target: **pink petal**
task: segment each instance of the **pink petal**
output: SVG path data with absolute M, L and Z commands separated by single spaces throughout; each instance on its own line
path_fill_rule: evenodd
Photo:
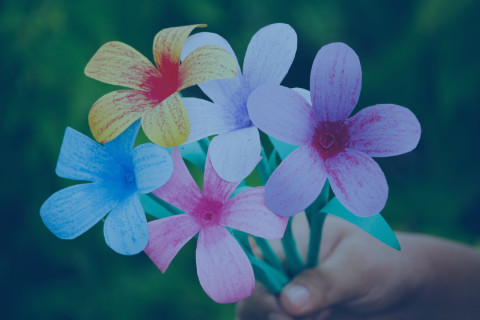
M 252 121 L 258 128 L 277 139 L 290 144 L 299 145 L 304 145 L 309 143 L 313 138 L 316 121 L 311 105 L 303 98 L 301 94 L 291 89 L 278 85 L 263 85 L 258 88 L 250 95 L 247 105 L 249 114 Z
M 238 186 L 242 180 L 235 182 L 229 182 L 221 178 L 214 169 L 211 160 L 210 156 L 211 148 L 209 148 L 207 154 L 205 165 L 203 187 L 203 195 L 208 198 L 219 201 L 222 203 L 228 200 L 228 199 L 232 194 Z
M 314 61 L 312 68 L 310 81 L 313 106 L 318 120 L 323 121 L 329 121 L 333 122 L 346 120 L 357 104 L 361 88 L 361 68 L 359 59 L 355 52 L 345 44 L 341 43 L 332 43 L 321 48 Z
M 197 244 L 196 260 L 198 277 L 203 288 L 208 295 L 217 303 L 232 303 L 243 299 L 251 295 L 254 289 L 255 280 L 252 267 L 245 253 L 238 243 L 228 231 L 223 227 L 216 225 L 204 229 L 200 232 Z
M 331 158 L 327 159 L 325 164 L 332 189 L 336 196 L 347 209 L 358 216 L 365 217 L 374 215 L 380 212 L 385 206 L 388 196 L 388 186 L 384 175 L 381 169 L 373 159 L 361 152 L 350 149 L 344 151 Z
M 350 141 L 350 148 L 363 152 L 372 157 L 384 157 L 402 154 L 413 150 L 417 145 L 419 141 L 421 132 L 420 124 L 414 114 L 406 108 L 396 105 L 386 104 L 384 105 L 377 105 L 363 109 L 353 117 L 347 120 L 346 123 L 351 136 Z
M 148 243 L 144 251 L 155 264 L 162 272 L 165 272 L 171 262 L 178 252 L 201 228 L 196 219 L 187 214 L 179 214 L 171 217 L 155 220 L 148 223 L 149 238 Z
M 310 145 L 305 145 L 294 151 L 284 160 L 271 176 L 265 187 L 265 199 L 267 207 L 276 214 L 284 217 L 288 216 L 292 216 L 306 209 L 319 195 L 325 183 L 327 176 L 324 166 L 323 160 L 318 154 L 314 147 Z
M 202 198 L 202 194 L 189 172 L 181 156 L 177 147 L 175 147 L 171 154 L 174 165 L 174 170 L 172 175 L 168 181 L 164 185 L 153 192 L 156 196 L 176 207 L 186 212 L 192 212 L 199 203 Z
M 283 237 L 288 221 L 288 217 L 281 217 L 276 215 L 267 208 L 265 203 L 264 186 L 250 189 L 239 194 L 228 201 L 222 209 L 219 223 L 223 225 L 267 239 L 279 239 Z

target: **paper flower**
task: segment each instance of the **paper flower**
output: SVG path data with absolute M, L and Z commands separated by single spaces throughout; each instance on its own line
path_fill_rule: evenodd
M 212 168 L 209 151 L 206 160 L 203 187 L 203 194 L 199 189 L 188 171 L 176 147 L 171 154 L 174 164 L 174 172 L 170 180 L 163 186 L 152 193 L 187 213 L 157 220 L 148 223 L 150 237 L 145 252 L 163 273 L 173 259 L 186 242 L 199 232 L 196 254 L 197 273 L 201 284 L 206 293 L 215 301 L 219 303 L 230 303 L 246 298 L 254 291 L 254 276 L 252 267 L 245 253 L 235 239 L 224 227 L 231 227 L 261 237 L 269 239 L 280 239 L 284 234 L 288 219 L 277 216 L 267 209 L 264 200 L 264 187 L 253 188 L 243 192 L 229 200 L 230 196 L 239 184 L 228 182 L 220 178 Z
M 274 24 L 263 28 L 254 35 L 248 47 L 245 57 L 242 76 L 239 66 L 236 79 L 210 81 L 198 85 L 202 90 L 214 103 L 194 98 L 185 98 L 184 103 L 190 119 L 191 134 L 186 143 L 190 143 L 211 135 L 218 134 L 217 138 L 211 143 L 211 160 L 216 171 L 222 179 L 232 182 L 243 180 L 256 166 L 261 150 L 260 136 L 258 130 L 251 122 L 246 105 L 249 95 L 259 86 L 265 84 L 280 84 L 290 67 L 295 55 L 297 44 L 297 37 L 295 31 L 287 24 Z M 199 33 L 187 38 L 182 53 L 182 59 L 188 59 L 188 55 L 199 47 L 206 45 L 215 45 L 223 48 L 235 57 L 234 53 L 228 42 L 217 34 L 207 33 Z
M 148 193 L 163 185 L 170 177 L 173 171 L 173 161 L 166 150 L 151 143 L 143 144 L 132 150 L 135 138 L 140 126 L 140 121 L 137 121 L 118 137 L 103 147 L 82 134 L 67 127 L 56 169 L 57 175 L 64 178 L 92 182 L 77 185 L 61 190 L 52 195 L 41 207 L 40 214 L 43 221 L 49 230 L 61 239 L 74 239 L 89 229 L 110 212 L 105 221 L 104 230 L 106 243 L 116 252 L 126 255 L 131 255 L 141 252 L 148 243 L 148 228 L 145 214 L 140 203 L 137 192 Z
M 135 89 L 115 91 L 104 96 L 95 103 L 89 114 L 89 125 L 96 140 L 103 143 L 110 141 L 116 137 L 135 121 L 141 118 L 143 130 L 149 139 L 153 142 L 164 147 L 173 147 L 186 141 L 190 132 L 189 120 L 179 92 L 186 88 L 202 82 L 214 79 L 225 79 L 234 78 L 236 74 L 236 64 L 234 58 L 221 48 L 214 46 L 204 46 L 194 51 L 179 65 L 181 52 L 183 44 L 190 33 L 196 27 L 203 27 L 207 25 L 194 25 L 164 29 L 157 34 L 154 41 L 153 52 L 154 59 L 158 69 L 153 66 L 148 59 L 126 44 L 119 42 L 109 42 L 101 47 L 87 65 L 84 74 L 99 81 Z
M 359 97 L 361 84 L 361 69 L 358 57 L 353 50 L 343 43 L 334 43 L 323 47 L 318 53 L 314 61 L 310 78 L 311 92 L 304 90 L 299 92 L 280 86 L 268 85 L 258 88 L 248 99 L 248 110 L 253 123 L 267 134 L 287 143 L 302 146 L 287 157 L 272 175 L 266 185 L 265 190 L 266 204 L 269 209 L 282 216 L 291 216 L 307 208 L 319 194 L 327 178 L 336 196 L 347 209 L 359 216 L 370 216 L 378 213 L 384 208 L 388 195 L 388 186 L 384 175 L 378 164 L 370 157 L 384 157 L 397 155 L 411 151 L 418 143 L 421 131 L 419 123 L 414 114 L 404 107 L 390 104 L 372 106 L 364 109 L 351 118 L 347 119 L 357 103 Z M 308 102 L 310 95 L 312 103 Z

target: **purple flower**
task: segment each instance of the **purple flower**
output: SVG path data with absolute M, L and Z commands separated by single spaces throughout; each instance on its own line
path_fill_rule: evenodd
M 347 209 L 359 216 L 370 216 L 379 212 L 384 208 L 388 195 L 388 186 L 384 175 L 378 164 L 370 157 L 384 157 L 402 154 L 413 150 L 418 143 L 421 131 L 420 124 L 412 112 L 403 107 L 391 104 L 377 105 L 363 109 L 351 118 L 347 119 L 357 103 L 361 86 L 361 69 L 358 57 L 352 49 L 343 43 L 333 43 L 323 47 L 318 53 L 314 61 L 310 78 L 311 92 L 301 89 L 293 90 L 277 85 L 267 85 L 260 87 L 252 93 L 248 101 L 248 110 L 253 123 L 264 132 L 284 142 L 302 146 L 287 157 L 272 175 L 265 187 L 266 204 L 269 209 L 280 216 L 291 216 L 307 208 L 319 194 L 327 178 L 336 196 Z
M 152 193 L 187 213 L 153 221 L 148 223 L 150 237 L 145 252 L 163 273 L 165 272 L 171 261 L 186 242 L 199 232 L 196 254 L 197 273 L 202 287 L 213 300 L 219 303 L 229 303 L 238 301 L 247 297 L 253 292 L 255 280 L 252 267 L 245 253 L 235 239 L 224 227 L 229 227 L 269 239 L 279 239 L 283 237 L 288 219 L 274 214 L 265 206 L 264 187 L 253 188 L 243 192 L 230 199 L 229 198 L 240 182 L 232 183 L 221 179 L 213 169 L 209 151 L 207 155 L 203 185 L 203 194 L 199 189 L 185 166 L 178 149 L 174 148 L 171 154 L 174 164 L 174 171 L 169 181 Z
M 190 135 L 185 144 L 193 142 L 212 135 L 219 135 L 210 145 L 212 165 L 222 179 L 232 182 L 243 180 L 256 166 L 261 150 L 260 138 L 258 130 L 252 123 L 247 110 L 247 100 L 251 93 L 258 87 L 265 84 L 280 84 L 290 67 L 295 55 L 297 44 L 297 37 L 295 31 L 287 24 L 272 24 L 261 29 L 253 37 L 248 47 L 245 57 L 242 76 L 239 65 L 236 78 L 227 80 L 214 80 L 199 84 L 200 88 L 214 103 L 194 98 L 187 98 L 183 99 L 190 121 Z M 208 33 L 198 33 L 188 38 L 183 47 L 181 58 L 183 59 L 191 52 L 204 45 L 215 45 L 224 49 L 235 57 L 233 50 L 225 39 L 216 34 Z

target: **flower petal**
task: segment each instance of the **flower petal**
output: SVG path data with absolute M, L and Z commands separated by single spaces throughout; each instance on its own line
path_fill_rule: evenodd
M 168 181 L 164 185 L 153 192 L 157 197 L 186 212 L 192 212 L 199 203 L 203 196 L 188 170 L 177 147 L 171 153 L 174 166 L 174 170 L 172 175 Z
M 346 120 L 357 104 L 361 88 L 361 79 L 362 73 L 359 59 L 355 52 L 345 44 L 341 43 L 332 43 L 321 48 L 314 61 L 312 68 L 310 81 L 311 89 L 311 96 L 315 113 L 319 121 L 329 121 L 333 122 Z
M 57 175 L 64 178 L 77 180 L 90 181 L 115 180 L 122 176 L 123 178 L 123 167 L 100 145 L 86 136 L 71 128 L 67 128 L 65 134 L 62 144 L 56 170 Z
M 237 64 L 235 59 L 225 50 L 219 47 L 211 45 L 207 45 L 197 49 L 187 56 L 181 65 L 178 82 L 178 91 L 197 84 L 211 80 L 220 79 L 232 79 L 236 77 L 237 71 Z
M 153 47 L 153 54 L 155 62 L 161 75 L 164 77 L 171 89 L 176 90 L 178 87 L 178 81 L 180 58 L 183 45 L 185 41 L 193 29 L 197 27 L 207 27 L 203 24 L 197 24 L 199 25 L 194 25 L 178 27 L 174 27 L 161 30 L 155 37 Z
M 242 74 L 236 56 L 231 47 L 225 39 L 217 34 L 204 32 L 191 35 L 185 42 L 182 52 L 182 61 L 192 52 L 198 48 L 207 45 L 213 45 L 224 49 L 235 59 L 237 66 L 237 75 L 234 79 L 222 80 L 213 80 L 198 84 L 204 93 L 216 104 L 229 109 L 235 110 L 245 105 L 248 97 L 244 91 Z
M 294 151 L 288 156 L 272 174 L 265 187 L 265 199 L 267 207 L 276 214 L 285 217 L 294 215 L 306 209 L 319 195 L 325 183 L 327 177 L 322 158 L 317 155 L 317 151 L 310 145 L 305 145 Z
M 115 252 L 125 255 L 132 255 L 143 251 L 148 242 L 149 235 L 146 217 L 142 207 L 137 193 L 133 193 L 124 197 L 106 218 L 104 226 L 104 233 L 106 242 Z
M 235 182 L 229 182 L 221 178 L 214 169 L 211 160 L 210 155 L 212 148 L 209 148 L 207 154 L 205 165 L 203 185 L 203 194 L 205 197 L 219 201 L 222 203 L 226 202 L 238 186 L 242 180 Z M 215 137 L 212 141 L 216 139 Z
M 380 212 L 385 206 L 388 196 L 388 185 L 382 170 L 374 160 L 361 152 L 347 148 L 345 151 L 338 154 L 334 157 L 327 159 L 325 164 L 329 179 L 332 189 L 336 196 L 347 209 L 358 216 L 365 217 L 374 215 Z
M 150 233 L 148 244 L 144 251 L 155 264 L 162 272 L 165 272 L 171 262 L 179 251 L 194 235 L 200 231 L 201 225 L 197 223 L 196 219 L 187 214 L 180 214 L 171 217 L 155 220 L 148 223 L 149 235 Z
M 133 151 L 133 166 L 138 192 L 146 194 L 164 185 L 172 175 L 174 169 L 173 165 L 173 161 L 169 153 L 164 149 L 151 143 L 147 143 L 136 147 Z
M 234 113 L 231 113 L 229 109 L 202 99 L 192 98 L 182 98 L 186 109 L 190 124 L 190 135 L 185 144 L 197 141 L 209 136 L 217 134 L 221 134 L 241 127 L 241 125 L 237 123 L 237 119 Z
M 251 295 L 254 289 L 255 281 L 252 267 L 246 255 L 238 243 L 228 231 L 223 227 L 216 225 L 205 229 L 200 232 L 197 244 L 196 258 L 197 272 L 200 283 L 207 294 L 217 303 L 232 303 L 243 299 Z
M 160 74 L 150 61 L 137 51 L 131 47 L 123 43 L 114 41 L 104 44 L 96 53 L 89 62 L 85 69 L 85 74 L 94 79 L 107 83 L 140 90 L 144 89 L 146 84 L 154 79 L 158 81 L 162 78 Z
M 154 143 L 163 147 L 173 147 L 184 143 L 188 138 L 190 131 L 189 121 L 185 107 L 178 93 L 176 92 L 152 108 L 147 110 L 142 119 L 142 127 L 147 137 Z
M 257 164 L 261 151 L 260 139 L 257 127 L 248 127 L 219 135 L 212 140 L 209 148 L 211 151 L 210 155 L 213 166 L 218 174 L 221 178 L 230 182 L 236 182 L 244 179 L 253 171 Z
M 104 144 L 105 148 L 123 167 L 128 169 L 132 168 L 132 151 L 136 137 L 142 122 L 138 119 L 116 138 L 109 142 Z
M 363 152 L 372 157 L 387 157 L 402 154 L 413 150 L 417 145 L 419 141 L 421 132 L 421 128 L 418 120 L 412 112 L 406 108 L 396 105 L 386 104 L 384 105 L 377 105 L 363 109 L 353 117 L 346 121 L 351 136 L 350 141 L 350 148 Z
M 316 121 L 312 108 L 302 96 L 294 90 L 278 85 L 264 85 L 255 90 L 250 96 L 248 100 L 248 110 L 250 117 L 255 125 L 261 130 L 277 139 L 290 144 L 299 145 L 304 145 L 309 143 L 312 139 L 315 131 Z
M 251 93 L 258 87 L 265 84 L 274 84 L 279 85 L 287 73 L 293 61 L 297 48 L 297 36 L 293 28 L 286 24 L 277 23 L 265 27 L 259 30 L 253 37 L 248 46 L 245 57 L 243 71 L 245 84 L 247 87 L 247 94 Z
M 308 103 L 308 104 L 312 105 L 312 102 L 310 92 L 308 90 L 301 88 L 292 88 L 292 90 L 293 90 L 300 94 Z
M 124 185 L 114 182 L 99 182 L 76 185 L 59 191 L 55 193 L 45 201 L 40 210 L 40 214 L 43 221 L 49 230 L 58 237 L 62 239 L 72 239 L 82 234 L 94 225 L 111 210 L 112 210 L 125 192 Z
M 288 221 L 288 217 L 281 217 L 276 215 L 267 208 L 265 202 L 264 187 L 256 187 L 243 192 L 230 199 L 223 207 L 221 214 L 219 224 L 226 226 L 257 236 L 268 239 L 279 239 L 283 237 Z
M 151 100 L 144 91 L 132 90 L 122 90 L 109 93 L 98 100 L 91 109 L 88 118 L 91 131 L 95 139 L 99 142 L 103 143 L 111 141 L 117 137 L 144 114 L 148 107 L 152 108 L 158 103 L 154 100 Z

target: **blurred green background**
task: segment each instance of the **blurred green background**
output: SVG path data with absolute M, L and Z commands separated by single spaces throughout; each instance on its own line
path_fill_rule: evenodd
M 195 241 L 190 241 L 163 275 L 143 253 L 132 257 L 119 256 L 105 245 L 101 223 L 73 241 L 59 240 L 48 231 L 39 217 L 39 207 L 54 192 L 75 183 L 56 176 L 54 170 L 65 128 L 69 126 L 90 136 L 87 120 L 89 109 L 99 97 L 117 88 L 87 78 L 82 71 L 101 44 L 114 40 L 126 42 L 152 60 L 152 44 L 155 33 L 167 27 L 201 23 L 209 24 L 206 31 L 218 33 L 228 40 L 242 63 L 249 40 L 261 27 L 278 22 L 289 23 L 298 33 L 298 49 L 292 68 L 282 84 L 289 87 L 302 87 L 308 89 L 311 65 L 318 50 L 327 43 L 342 41 L 352 47 L 360 57 L 363 71 L 362 93 L 356 110 L 378 103 L 393 103 L 410 108 L 419 118 L 423 131 L 419 146 L 412 153 L 392 158 L 377 159 L 386 175 L 390 186 L 390 197 L 383 214 L 394 228 L 438 235 L 478 245 L 480 237 L 479 135 L 480 49 L 478 34 L 480 27 L 480 2 L 472 0 L 405 0 L 401 1 L 295 0 L 229 0 L 186 0 L 164 1 L 85 0 L 71 1 L 47 0 L 1 0 L 0 5 L 0 114 L 2 150 L 1 216 L 0 287 L 2 291 L 0 319 L 234 319 L 234 305 L 219 305 L 210 300 L 200 287 L 196 274 L 194 254 Z M 203 97 L 198 88 L 185 90 L 184 95 Z

